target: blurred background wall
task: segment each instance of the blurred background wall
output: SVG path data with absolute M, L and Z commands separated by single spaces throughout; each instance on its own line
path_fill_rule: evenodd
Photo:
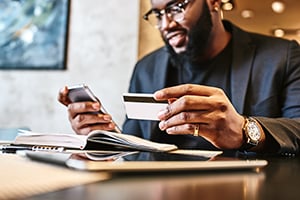
M 127 91 L 130 77 L 132 70 L 137 59 L 138 37 L 139 0 L 133 0 L 128 1 L 118 0 L 100 1 L 98 0 L 72 0 L 71 5 L 69 32 L 68 61 L 66 70 L 0 70 L 0 128 L 28 126 L 34 131 L 65 132 L 72 132 L 67 117 L 67 112 L 65 107 L 57 102 L 57 96 L 59 89 L 65 85 L 81 83 L 87 83 L 101 99 L 106 108 L 114 117 L 119 124 L 123 122 L 125 114 L 122 102 L 122 93 Z
M 123 122 L 125 113 L 122 101 L 122 93 L 127 91 L 132 70 L 137 60 L 163 44 L 158 31 L 142 19 L 142 15 L 150 8 L 150 0 L 132 0 L 128 1 L 118 0 L 101 1 L 97 0 L 72 0 L 69 29 L 67 70 L 0 70 L 0 128 L 11 127 L 28 126 L 35 131 L 64 132 L 72 132 L 68 121 L 66 108 L 57 102 L 58 90 L 65 85 L 84 83 L 89 85 L 115 119 L 120 126 Z M 224 18 L 230 20 L 244 29 L 261 33 L 300 41 L 300 21 L 298 20 L 300 4 L 300 0 L 264 0 L 223 0 Z

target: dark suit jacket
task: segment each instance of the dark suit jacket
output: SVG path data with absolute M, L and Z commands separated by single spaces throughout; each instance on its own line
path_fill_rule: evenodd
M 231 85 L 232 103 L 237 111 L 241 114 L 255 117 L 263 126 L 269 141 L 276 141 L 277 146 L 271 145 L 266 151 L 274 152 L 286 155 L 289 154 L 295 154 L 299 152 L 300 136 L 300 48 L 297 42 L 280 39 L 247 32 L 242 30 L 228 22 L 224 21 L 225 28 L 232 33 L 233 45 L 233 52 L 231 78 Z M 163 47 L 146 56 L 137 63 L 132 76 L 130 84 L 129 92 L 144 93 L 152 93 L 165 87 L 169 60 L 170 56 L 167 50 Z M 133 120 L 127 119 L 122 127 L 125 133 L 137 135 L 144 138 L 161 142 L 168 142 L 175 143 L 182 148 L 204 148 L 214 149 L 207 142 L 200 138 L 196 141 L 195 137 L 187 136 L 180 136 L 172 141 L 172 136 L 156 137 L 157 131 L 157 122 Z

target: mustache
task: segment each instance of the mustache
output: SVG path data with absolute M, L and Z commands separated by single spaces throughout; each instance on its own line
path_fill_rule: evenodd
M 188 30 L 187 30 L 184 28 L 179 27 L 175 27 L 168 30 L 169 31 L 161 32 L 161 36 L 165 43 L 168 43 L 168 40 L 174 35 L 176 35 L 176 32 L 180 32 L 184 34 L 188 34 Z
M 209 40 L 213 25 L 212 21 L 212 17 L 209 10 L 207 3 L 206 4 L 204 0 L 204 4 L 202 13 L 194 26 L 188 30 L 185 29 L 181 27 L 175 27 L 167 31 L 169 32 L 182 31 L 183 29 L 188 33 L 186 33 L 188 38 L 189 38 L 185 51 L 178 54 L 176 54 L 176 53 L 172 47 L 168 42 L 168 40 L 163 37 L 164 41 L 169 52 L 173 61 L 174 59 L 176 64 L 177 63 L 185 59 L 188 59 L 193 63 L 201 62 L 202 57 L 205 53 Z

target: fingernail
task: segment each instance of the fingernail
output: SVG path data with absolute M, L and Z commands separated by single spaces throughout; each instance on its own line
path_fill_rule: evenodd
M 161 121 L 159 124 L 159 127 L 162 131 L 165 130 L 165 121 Z
M 111 117 L 108 115 L 104 115 L 103 119 L 106 121 L 111 121 Z
M 115 126 L 112 122 L 111 124 L 110 122 L 109 127 L 111 129 L 115 128 Z
M 162 109 L 164 110 L 159 111 L 157 116 L 160 118 L 161 117 L 167 114 L 168 112 L 168 110 L 166 109 Z
M 161 91 L 156 91 L 154 94 L 155 97 L 160 98 L 164 95 L 163 94 Z
M 92 108 L 98 111 L 100 108 L 98 103 L 93 103 L 92 106 Z

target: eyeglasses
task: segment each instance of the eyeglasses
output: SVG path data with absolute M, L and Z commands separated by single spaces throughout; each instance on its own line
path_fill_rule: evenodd
M 183 20 L 184 19 L 185 11 L 186 6 L 192 1 L 190 0 L 185 0 L 181 2 L 177 2 L 166 6 L 167 7 L 161 10 L 157 9 L 152 9 L 146 13 L 143 17 L 143 18 L 156 28 L 161 28 L 162 24 L 162 17 L 165 13 L 166 14 L 168 18 L 174 21 L 179 22 Z

